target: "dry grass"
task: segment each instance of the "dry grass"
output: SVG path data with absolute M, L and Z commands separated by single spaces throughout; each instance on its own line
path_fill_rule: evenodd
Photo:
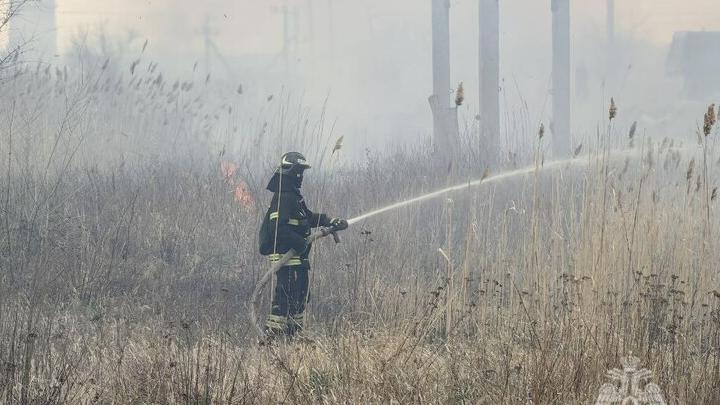
M 641 144 L 634 159 L 614 159 L 608 144 L 621 143 L 610 129 L 598 143 L 584 142 L 593 160 L 586 170 L 544 172 L 541 143 L 536 150 L 537 175 L 453 196 L 453 203 L 432 202 L 370 219 L 346 232 L 343 245 L 318 244 L 314 259 L 309 330 L 316 341 L 259 348 L 254 343 L 247 317 L 247 299 L 267 264 L 256 253 L 255 233 L 268 196 L 263 187 L 276 151 L 299 147 L 312 153 L 320 164 L 307 179 L 307 199 L 321 210 L 347 217 L 436 187 L 447 180 L 429 161 L 429 147 L 369 156 L 356 165 L 331 164 L 334 136 L 322 121 L 278 96 L 254 119 L 231 98 L 213 107 L 211 93 L 188 82 L 165 85 L 153 68 L 136 64 L 132 78 L 121 78 L 103 70 L 81 78 L 61 71 L 27 70 L 3 85 L 14 97 L 3 99 L 0 265 L 0 402 L 75 403 L 591 403 L 610 368 L 619 366 L 619 358 L 632 351 L 652 370 L 670 403 L 718 403 L 720 388 L 720 286 L 716 265 L 720 261 L 713 199 L 706 192 L 717 171 L 712 135 L 706 137 L 703 150 L 690 151 L 668 140 L 630 139 Z M 254 208 L 239 205 L 221 170 L 221 162 L 233 158 L 256 203 Z M 459 176 L 480 177 L 485 170 L 472 155 L 475 146 L 468 141 Z M 540 143 L 543 136 L 531 129 L 526 138 Z M 706 167 L 694 167 L 701 152 Z

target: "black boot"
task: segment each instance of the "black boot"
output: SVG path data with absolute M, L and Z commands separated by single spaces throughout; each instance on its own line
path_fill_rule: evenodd
M 259 341 L 260 345 L 270 345 L 288 335 L 289 327 L 286 317 L 270 314 L 269 314 L 266 319 L 264 334 Z

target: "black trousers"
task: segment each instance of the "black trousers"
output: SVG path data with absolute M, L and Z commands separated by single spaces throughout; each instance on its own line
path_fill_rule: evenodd
M 302 330 L 304 325 L 304 312 L 309 292 L 309 268 L 305 266 L 284 266 L 276 274 L 276 284 L 273 296 L 271 313 L 267 316 L 266 329 L 269 333 L 293 335 Z

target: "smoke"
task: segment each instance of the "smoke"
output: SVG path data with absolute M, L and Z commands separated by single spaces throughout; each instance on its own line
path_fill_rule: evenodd
M 327 99 L 327 114 L 338 135 L 347 135 L 348 150 L 361 153 L 364 149 L 428 139 L 432 125 L 427 99 L 431 92 L 430 39 L 430 2 L 413 0 L 378 1 L 316 0 L 274 0 L 270 2 L 213 0 L 201 2 L 182 0 L 170 2 L 69 0 L 59 3 L 59 39 L 61 54 L 68 51 L 81 26 L 123 42 L 132 37 L 137 51 L 146 38 L 150 43 L 144 56 L 157 62 L 163 72 L 180 77 L 210 78 L 233 90 L 242 84 L 248 106 L 261 107 L 268 96 L 286 92 L 305 105 L 319 111 Z M 621 107 L 620 125 L 638 120 L 641 128 L 660 137 L 693 131 L 690 112 L 697 109 L 694 103 L 678 109 L 683 81 L 666 73 L 665 64 L 672 34 L 675 30 L 713 28 L 710 10 L 720 8 L 716 3 L 703 0 L 679 4 L 647 1 L 617 3 L 616 45 L 610 50 L 605 37 L 605 1 L 573 3 L 572 39 L 573 133 L 579 139 L 590 136 L 602 118 L 609 98 L 614 96 Z M 501 2 L 501 103 L 503 132 L 500 138 L 531 137 L 540 122 L 551 123 L 551 16 L 548 2 L 526 0 Z M 478 111 L 477 0 L 452 0 L 451 5 L 451 35 L 452 83 L 465 82 L 466 102 L 460 111 L 461 127 L 474 128 Z M 132 47 L 128 47 L 128 59 L 134 58 Z

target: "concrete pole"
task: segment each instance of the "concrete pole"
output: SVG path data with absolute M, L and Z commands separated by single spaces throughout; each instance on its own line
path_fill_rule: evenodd
M 559 157 L 570 156 L 571 150 L 570 130 L 571 126 L 571 96 L 570 89 L 571 85 L 570 30 L 570 0 L 552 0 L 552 25 L 553 33 L 552 37 L 553 65 L 552 69 L 553 101 L 553 122 L 552 131 L 554 156 Z
M 438 99 L 439 105 L 445 108 L 450 108 L 452 87 L 450 83 L 450 50 L 449 15 L 449 0 L 432 0 L 432 54 L 433 76 L 433 93 Z
M 499 0 L 480 0 L 479 9 L 479 42 L 480 114 L 481 132 L 487 140 L 489 150 L 484 154 L 495 161 L 499 152 L 500 136 L 500 104 L 499 91 L 500 87 L 499 76 L 499 53 L 500 49 L 499 34 Z
M 433 83 L 433 94 L 430 98 L 430 102 L 433 113 L 434 125 L 434 143 L 440 159 L 444 161 L 449 160 L 451 151 L 449 141 L 450 135 L 448 129 L 448 116 L 451 106 L 450 61 L 449 0 L 432 0 L 432 61 Z

